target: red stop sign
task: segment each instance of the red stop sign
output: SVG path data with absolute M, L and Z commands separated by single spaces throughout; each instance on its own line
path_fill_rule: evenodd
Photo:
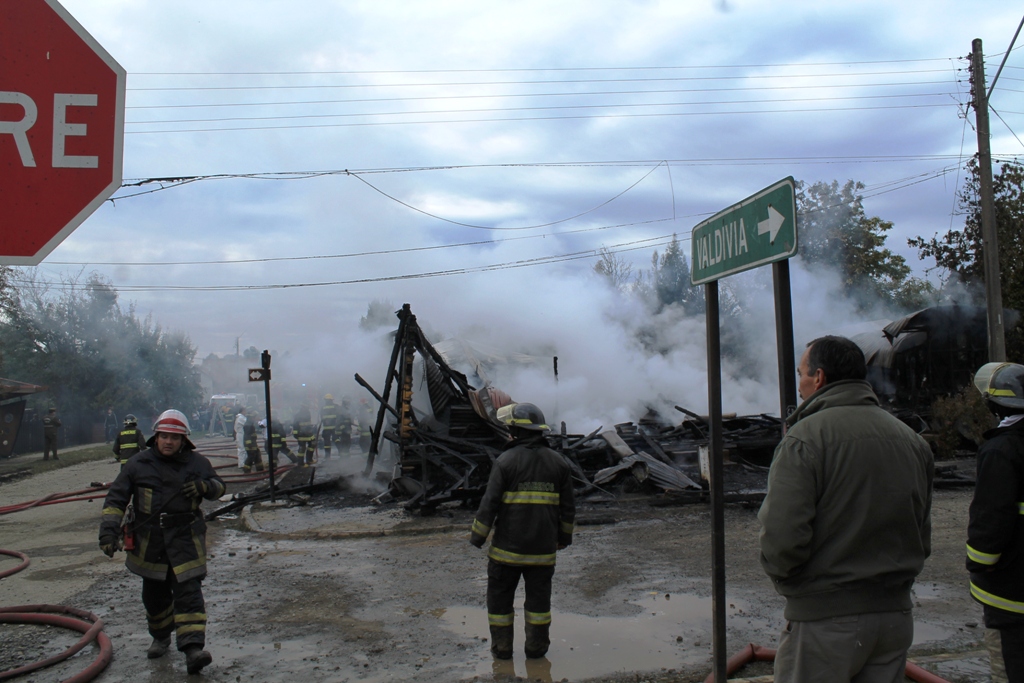
M 124 120 L 125 71 L 56 0 L 5 0 L 0 3 L 0 264 L 36 265 L 121 185 Z

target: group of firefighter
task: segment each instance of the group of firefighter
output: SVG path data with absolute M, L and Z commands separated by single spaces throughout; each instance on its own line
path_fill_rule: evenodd
M 338 458 L 350 455 L 354 443 L 359 445 L 361 454 L 368 452 L 371 438 L 371 422 L 374 416 L 368 401 L 364 399 L 355 407 L 349 397 L 343 397 L 340 404 L 335 403 L 333 395 L 329 393 L 324 396 L 323 404 L 319 410 L 319 421 L 314 420 L 308 403 L 302 403 L 293 416 L 290 431 L 284 422 L 274 420 L 268 430 L 265 418 L 257 422 L 249 409 L 241 407 L 234 419 L 234 433 L 238 447 L 239 465 L 245 472 L 262 471 L 264 466 L 257 436 L 262 430 L 265 452 L 286 457 L 296 465 L 309 466 L 317 462 L 321 445 L 324 459 L 330 459 L 336 447 Z M 288 444 L 289 434 L 295 439 L 296 447 L 294 452 Z

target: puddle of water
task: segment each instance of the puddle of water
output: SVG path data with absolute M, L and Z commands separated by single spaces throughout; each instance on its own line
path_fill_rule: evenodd
M 912 593 L 915 598 L 921 600 L 930 600 L 939 598 L 943 590 L 938 583 L 933 582 L 927 583 L 923 583 L 915 582 L 912 589 Z
M 673 594 L 668 600 L 663 593 L 646 595 L 632 602 L 642 608 L 637 615 L 626 617 L 591 617 L 554 610 L 551 631 L 551 647 L 546 658 L 528 661 L 522 653 L 524 639 L 521 600 L 517 601 L 516 636 L 516 652 L 512 662 L 494 662 L 489 652 L 489 643 L 480 643 L 475 675 L 493 674 L 497 678 L 516 675 L 548 682 L 564 679 L 574 680 L 623 672 L 668 669 L 705 662 L 711 653 L 712 603 L 710 598 Z M 441 618 L 442 625 L 460 635 L 475 638 L 490 638 L 485 608 L 457 606 L 448 609 Z M 727 613 L 728 618 L 745 618 L 745 605 L 731 600 Z
M 946 640 L 956 634 L 954 629 L 916 620 L 914 626 L 914 637 L 913 644 L 918 644 L 926 642 Z

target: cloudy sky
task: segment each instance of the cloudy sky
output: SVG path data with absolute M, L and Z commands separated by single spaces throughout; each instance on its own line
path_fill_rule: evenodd
M 552 349 L 568 362 L 568 382 L 599 383 L 602 377 L 571 372 L 574 363 L 605 368 L 605 380 L 637 382 L 636 394 L 661 392 L 665 371 L 640 357 L 614 375 L 630 343 L 621 323 L 632 315 L 590 275 L 595 249 L 608 246 L 641 269 L 674 232 L 684 241 L 699 220 L 787 176 L 808 182 L 855 179 L 864 183 L 866 211 L 896 223 L 889 245 L 924 270 L 905 238 L 949 230 L 964 161 L 977 149 L 965 70 L 972 39 L 983 38 L 990 81 L 1021 20 L 1021 3 L 992 0 L 969 8 L 961 2 L 704 0 L 548 2 L 228 0 L 207 1 L 65 0 L 64 5 L 128 72 L 123 188 L 45 259 L 38 274 L 50 278 L 97 271 L 166 328 L 187 331 L 203 356 L 253 346 L 322 358 L 327 354 L 346 356 L 344 373 L 383 374 L 369 359 L 353 358 L 361 346 L 350 335 L 372 299 L 411 304 L 420 319 L 446 335 L 473 333 L 516 351 Z M 1024 136 L 1024 51 L 1012 52 L 992 98 L 993 153 L 1009 158 L 1024 151 L 1010 128 Z M 834 324 L 835 307 L 819 297 L 830 288 L 807 280 L 797 269 L 797 343 Z M 680 363 L 694 402 L 701 401 L 702 326 L 677 338 L 693 348 Z M 195 177 L 188 183 L 139 181 Z

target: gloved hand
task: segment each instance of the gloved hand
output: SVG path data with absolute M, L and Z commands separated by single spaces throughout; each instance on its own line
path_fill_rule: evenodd
M 99 543 L 100 548 L 104 554 L 111 558 L 112 558 L 117 548 L 117 539 L 113 536 L 105 536 L 100 538 Z
M 185 482 L 181 490 L 182 494 L 191 498 L 199 498 L 204 496 L 210 489 L 210 484 L 204 480 L 200 479 Z

